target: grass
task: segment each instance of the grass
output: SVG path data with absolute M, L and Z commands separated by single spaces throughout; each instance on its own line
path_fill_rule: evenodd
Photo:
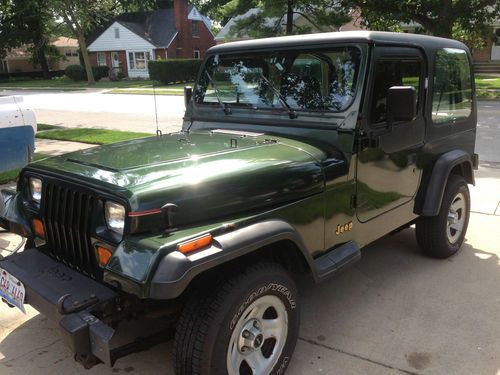
M 478 75 L 475 77 L 476 87 L 478 89 L 500 90 L 500 77 L 488 76 L 482 75 Z
M 60 126 L 50 125 L 42 123 L 38 123 L 37 126 L 37 131 L 43 131 L 50 130 L 59 129 L 61 128 Z
M 13 170 L 1 173 L 0 174 L 0 184 L 5 184 L 16 180 L 22 168 L 18 168 Z M 36 161 L 44 159 L 48 157 L 50 157 L 50 155 L 48 155 L 40 153 L 36 153 L 35 152 L 33 161 Z
M 90 87 L 95 88 L 147 88 L 152 88 L 153 86 L 171 89 L 182 89 L 185 86 L 190 84 L 186 83 L 167 85 L 151 80 L 127 80 L 115 81 L 103 80 L 96 82 L 94 86 L 88 86 L 87 81 L 80 81 L 76 82 L 66 77 L 58 77 L 50 80 L 42 79 L 11 79 L 0 82 L 0 88 L 42 89 L 45 88 L 61 89 L 65 90 L 82 89 Z
M 72 129 L 61 129 L 44 131 L 36 134 L 36 138 L 56 140 L 79 142 L 93 144 L 107 144 L 129 140 L 153 135 L 151 133 L 131 132 L 100 129 L 86 128 L 74 128 Z

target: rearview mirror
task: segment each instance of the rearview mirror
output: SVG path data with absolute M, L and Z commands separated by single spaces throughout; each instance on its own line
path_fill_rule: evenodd
M 411 121 L 415 119 L 417 110 L 417 98 L 416 89 L 411 86 L 393 86 L 388 89 L 387 96 L 387 118 L 390 123 L 397 121 Z
M 191 99 L 193 93 L 193 89 L 191 86 L 188 86 L 184 87 L 184 102 L 186 109 Z

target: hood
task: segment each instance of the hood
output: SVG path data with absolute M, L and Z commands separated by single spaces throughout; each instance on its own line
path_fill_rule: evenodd
M 325 154 L 318 149 L 305 143 L 281 137 L 233 132 L 209 131 L 197 133 L 178 133 L 157 137 L 146 138 L 89 149 L 44 160 L 31 165 L 31 169 L 36 168 L 39 172 L 43 169 L 56 170 L 71 178 L 86 181 L 109 192 L 128 198 L 131 211 L 135 213 L 158 209 L 168 202 L 178 206 L 175 216 L 175 225 L 187 224 L 211 218 L 227 216 L 240 212 L 246 212 L 295 200 L 323 191 L 324 183 L 321 162 Z

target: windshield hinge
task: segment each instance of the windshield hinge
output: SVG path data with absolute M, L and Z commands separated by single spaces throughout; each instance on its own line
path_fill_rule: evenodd
M 357 208 L 357 196 L 356 194 L 352 194 L 351 196 L 350 203 L 351 208 Z

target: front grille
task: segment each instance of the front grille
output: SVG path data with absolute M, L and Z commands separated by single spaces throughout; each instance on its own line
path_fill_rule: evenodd
M 46 239 L 51 256 L 73 268 L 96 279 L 100 279 L 101 273 L 91 241 L 93 215 L 96 209 L 97 201 L 95 196 L 78 190 L 65 185 L 61 186 L 51 182 L 45 181 L 44 186 L 44 196 L 42 200 L 42 213 L 44 218 L 46 233 Z

